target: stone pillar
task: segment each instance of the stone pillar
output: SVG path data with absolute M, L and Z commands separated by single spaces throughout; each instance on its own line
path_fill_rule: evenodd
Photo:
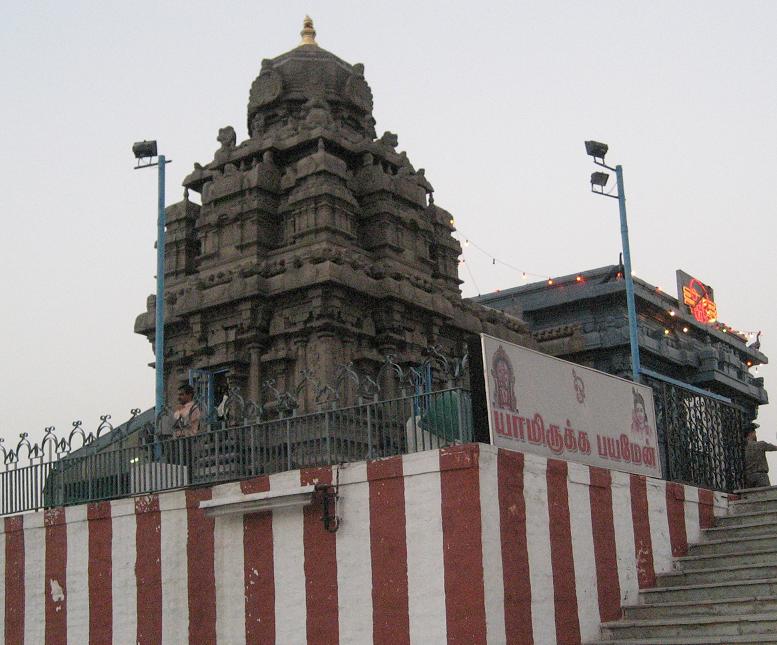
M 249 363 L 249 374 L 246 392 L 246 398 L 258 404 L 261 403 L 261 385 L 263 377 L 261 366 L 261 360 L 262 348 L 258 345 L 251 345 L 248 347 L 250 360 Z

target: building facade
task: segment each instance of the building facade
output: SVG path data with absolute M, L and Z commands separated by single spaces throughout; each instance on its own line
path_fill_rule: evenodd
M 522 318 L 544 351 L 558 357 L 628 379 L 632 377 L 625 282 L 622 278 L 622 268 L 615 264 L 547 281 L 538 282 L 479 296 L 475 301 Z M 636 308 L 638 315 L 638 341 L 642 368 L 726 398 L 743 413 L 745 424 L 757 417 L 758 406 L 769 402 L 762 378 L 754 373 L 758 365 L 767 363 L 767 357 L 743 337 L 724 325 L 698 321 L 676 298 L 639 278 L 634 278 Z
M 406 153 L 397 149 L 398 137 L 390 132 L 376 137 L 372 95 L 361 64 L 350 64 L 316 45 L 312 21 L 306 21 L 300 46 L 276 58 L 263 60 L 259 75 L 251 86 L 247 114 L 248 138 L 240 143 L 232 126 L 219 130 L 219 147 L 210 163 L 199 165 L 184 180 L 184 200 L 167 208 L 165 312 L 165 374 L 167 401 L 173 401 L 176 387 L 195 370 L 221 375 L 253 401 L 263 400 L 262 384 L 269 381 L 279 390 L 294 390 L 302 372 L 314 373 L 319 380 L 331 383 L 339 366 L 352 363 L 360 372 L 375 375 L 387 354 L 401 365 L 418 365 L 431 345 L 450 355 L 463 355 L 462 346 L 480 332 L 487 332 L 517 343 L 534 345 L 521 320 L 461 299 L 458 275 L 459 243 L 453 237 L 453 217 L 434 203 L 433 188 L 422 169 L 415 169 Z M 154 341 L 156 301 L 152 295 L 146 312 L 137 318 L 134 330 Z M 301 392 L 302 412 L 313 408 L 313 392 Z

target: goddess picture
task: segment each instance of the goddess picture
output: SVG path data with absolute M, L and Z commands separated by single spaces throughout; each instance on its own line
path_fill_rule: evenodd
M 632 388 L 633 398 L 633 406 L 631 430 L 633 435 L 643 436 L 647 446 L 652 442 L 653 429 L 649 425 L 643 396 L 634 388 Z
M 494 380 L 494 395 L 493 402 L 496 407 L 513 411 L 517 411 L 515 391 L 515 377 L 512 365 L 510 360 L 501 344 L 492 358 L 492 365 L 491 374 Z

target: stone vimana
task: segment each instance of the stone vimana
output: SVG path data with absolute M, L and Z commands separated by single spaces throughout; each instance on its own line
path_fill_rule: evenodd
M 433 188 L 422 169 L 415 168 L 391 131 L 376 137 L 372 90 L 365 79 L 363 64 L 350 64 L 318 46 L 312 20 L 305 18 L 301 45 L 275 58 L 265 59 L 250 89 L 247 112 L 248 138 L 240 143 L 232 125 L 218 130 L 219 147 L 210 163 L 199 165 L 184 180 L 184 200 L 167 208 L 165 315 L 165 378 L 167 401 L 173 400 L 176 386 L 188 378 L 189 369 L 217 370 L 251 400 L 262 400 L 262 383 L 272 378 L 279 389 L 293 388 L 303 370 L 311 370 L 324 382 L 331 379 L 340 365 L 351 363 L 362 373 L 376 375 L 388 353 L 401 365 L 418 365 L 431 345 L 450 355 L 463 355 L 465 343 L 482 331 L 528 346 L 535 344 L 520 319 L 461 299 L 457 267 L 460 251 L 451 214 L 434 203 Z M 155 303 L 153 295 L 134 326 L 153 343 Z M 302 410 L 313 405 L 311 393 L 303 395 Z M 189 198 L 192 192 L 200 194 L 201 206 Z

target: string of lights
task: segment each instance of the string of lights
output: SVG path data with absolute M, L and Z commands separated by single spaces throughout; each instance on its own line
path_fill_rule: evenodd
M 459 238 L 463 237 L 460 233 L 458 235 L 454 232 L 454 236 L 458 239 L 463 248 L 467 248 L 471 246 L 475 248 L 492 261 L 492 265 L 501 265 L 514 271 L 521 274 L 524 280 L 528 280 L 529 277 L 533 277 L 542 279 L 551 280 L 550 276 L 546 274 L 541 274 L 528 271 L 519 268 L 498 258 L 473 241 L 469 237 L 464 237 L 463 241 Z
M 545 280 L 550 287 L 557 281 L 551 276 L 529 271 L 517 267 L 495 256 L 479 245 L 470 238 L 463 235 L 459 229 L 453 235 L 460 243 L 463 249 L 473 247 L 489 259 L 493 265 L 500 265 L 521 274 L 523 280 L 528 281 L 529 277 Z M 712 321 L 708 325 L 723 333 L 729 333 L 748 340 L 756 339 L 761 332 L 753 330 L 741 330 L 717 321 Z M 481 292 L 470 266 L 463 256 L 459 262 L 464 266 L 479 296 Z M 576 278 L 577 283 L 584 282 L 583 276 L 578 274 Z M 685 325 L 681 328 L 683 333 L 689 333 L 689 326 Z M 671 309 L 667 312 L 673 317 L 677 314 L 676 310 Z M 656 286 L 656 292 L 663 292 L 663 288 Z M 667 327 L 665 334 L 670 334 L 671 330 Z

